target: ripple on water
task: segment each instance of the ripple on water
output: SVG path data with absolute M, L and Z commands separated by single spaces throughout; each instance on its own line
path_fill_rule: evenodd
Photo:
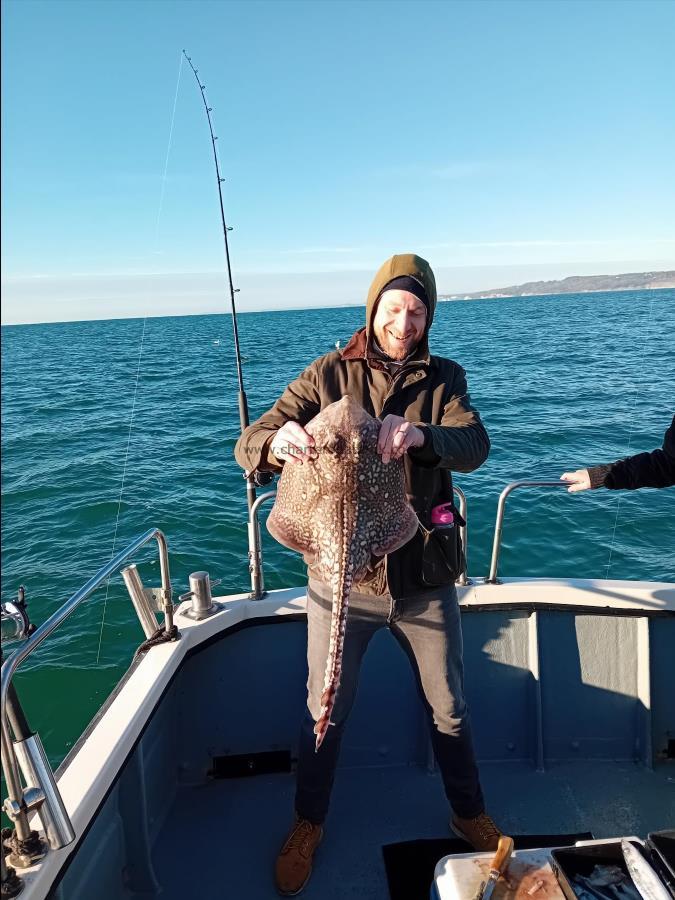
M 189 572 L 205 567 L 228 593 L 248 587 L 245 484 L 231 453 L 238 434 L 237 381 L 230 322 L 226 316 L 147 319 L 128 457 L 127 444 L 143 323 L 141 319 L 2 328 L 3 598 L 25 583 L 34 620 L 42 622 L 111 556 L 145 529 L 156 524 L 168 534 L 175 591 L 186 591 Z M 489 461 L 477 472 L 456 477 L 469 500 L 470 568 L 477 575 L 487 573 L 498 493 L 512 479 L 558 478 L 560 472 L 658 446 L 673 412 L 674 359 L 668 336 L 675 333 L 675 291 L 646 294 L 588 295 L 439 304 L 432 333 L 431 348 L 465 366 L 473 401 L 481 411 L 493 443 Z M 500 573 L 515 575 L 675 580 L 673 491 L 597 492 L 580 497 L 556 491 L 515 493 L 508 501 Z M 20 678 L 20 687 L 53 761 L 59 760 L 125 669 L 142 635 L 120 578 L 92 596 L 40 650 Z M 251 418 L 259 416 L 315 356 L 331 351 L 363 323 L 362 307 L 241 315 L 240 335 Z M 272 542 L 263 527 L 266 583 L 270 589 L 303 582 L 301 557 Z M 139 568 L 147 585 L 160 582 L 153 547 L 140 555 Z M 36 703 L 42 689 L 62 707 L 60 718 Z

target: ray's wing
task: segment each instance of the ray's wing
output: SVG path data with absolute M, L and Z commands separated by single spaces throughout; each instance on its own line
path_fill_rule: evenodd
M 380 557 L 393 552 L 407 543 L 414 535 L 418 527 L 417 516 L 407 500 L 402 470 L 403 461 L 393 461 L 385 465 L 377 453 L 369 453 L 364 460 L 363 473 L 365 477 L 361 483 L 366 486 L 362 492 L 364 516 L 373 523 L 373 539 L 370 547 L 373 554 Z
M 314 525 L 317 505 L 321 498 L 314 467 L 310 465 L 294 466 L 287 464 L 281 476 L 274 505 L 267 521 L 267 529 L 277 541 L 290 549 L 302 552 L 306 565 L 312 565 L 317 555 L 316 532 Z
M 381 538 L 373 545 L 373 554 L 377 556 L 381 557 L 394 552 L 409 542 L 417 531 L 418 527 L 418 522 L 417 517 L 411 509 L 405 509 L 403 513 L 402 517 L 389 523 L 388 527 L 383 530 Z

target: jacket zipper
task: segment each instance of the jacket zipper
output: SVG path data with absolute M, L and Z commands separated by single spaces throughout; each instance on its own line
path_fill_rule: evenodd
M 386 406 L 388 402 L 393 396 L 399 381 L 405 380 L 412 373 L 404 371 L 388 377 L 392 378 L 388 393 L 385 397 L 380 414 L 380 418 L 384 418 L 386 414 Z M 394 599 L 389 588 L 388 568 L 389 558 L 387 554 L 383 559 L 384 588 L 390 597 L 390 611 L 388 619 L 388 625 L 391 621 L 394 613 Z M 421 368 L 414 370 L 420 373 L 410 383 L 420 380 L 420 377 L 426 377 L 426 372 Z

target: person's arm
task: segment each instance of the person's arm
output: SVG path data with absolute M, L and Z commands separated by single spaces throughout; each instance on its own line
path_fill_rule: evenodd
M 445 405 L 441 421 L 439 425 L 424 424 L 418 425 L 424 436 L 424 443 L 419 447 L 408 451 L 412 461 L 417 465 L 428 468 L 445 468 L 460 472 L 470 472 L 478 468 L 488 457 L 490 446 L 490 440 L 478 412 L 472 405 L 468 392 L 465 371 L 457 365 L 455 378 L 452 388 L 452 393 Z
M 288 422 L 295 422 L 304 427 L 320 410 L 321 404 L 318 383 L 317 361 L 315 361 L 297 378 L 291 382 L 271 409 L 246 428 L 237 442 L 234 452 L 238 464 L 247 471 L 268 470 L 279 472 L 283 466 L 283 460 L 278 459 L 271 451 L 271 445 L 278 431 Z
M 570 473 L 563 473 L 561 480 L 571 483 L 568 492 L 575 492 L 602 487 L 615 490 L 621 489 L 632 490 L 646 487 L 661 488 L 675 485 L 675 416 L 664 437 L 663 447 L 654 451 L 642 453 L 608 464 L 600 465 Z
M 649 453 L 641 453 L 618 461 L 610 465 L 607 472 L 603 474 L 602 479 L 604 486 L 610 489 L 623 489 L 632 490 L 645 487 L 662 488 L 675 485 L 675 415 L 673 421 L 665 434 L 662 448 L 653 451 Z M 595 473 L 589 469 L 592 481 Z

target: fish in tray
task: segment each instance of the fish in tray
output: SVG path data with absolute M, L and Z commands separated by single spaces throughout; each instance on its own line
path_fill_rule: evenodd
M 644 900 L 672 900 L 671 895 L 661 881 L 659 877 L 640 852 L 633 844 L 626 840 L 621 840 L 621 847 L 628 871 L 635 886 Z
M 641 896 L 627 874 L 621 867 L 614 865 L 608 865 L 596 864 L 588 876 L 577 874 L 570 882 L 576 896 L 581 900 L 642 900 Z

